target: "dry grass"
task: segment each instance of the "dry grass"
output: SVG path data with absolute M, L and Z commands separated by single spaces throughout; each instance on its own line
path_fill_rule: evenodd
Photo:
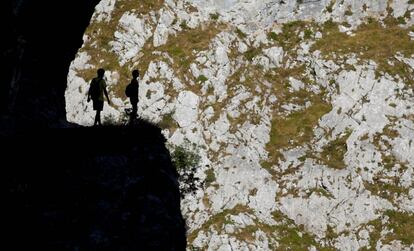
M 341 33 L 338 28 L 338 24 L 330 21 L 326 22 L 322 28 L 323 38 L 319 40 L 312 46 L 312 50 L 320 50 L 326 58 L 332 59 L 336 56 L 342 56 L 353 53 L 356 53 L 361 60 L 372 60 L 378 63 L 378 72 L 386 72 L 394 76 L 398 75 L 413 84 L 412 78 L 413 76 L 412 72 L 407 65 L 400 63 L 394 58 L 397 53 L 400 53 L 406 57 L 411 57 L 414 53 L 414 42 L 408 34 L 409 30 L 400 27 L 397 20 L 388 17 L 385 21 L 385 27 L 382 26 L 380 22 L 369 19 L 366 24 L 362 24 L 355 32 L 355 36 L 349 36 L 345 33 Z M 387 61 L 391 61 L 398 65 L 390 65 Z
M 199 229 L 195 230 L 188 235 L 187 238 L 188 243 L 192 243 L 196 237 L 197 237 L 199 232 L 202 231 L 206 232 L 212 227 L 217 230 L 216 231 L 220 232 L 220 231 L 226 223 L 227 224 L 232 223 L 232 222 L 228 220 L 228 216 L 231 215 L 237 215 L 240 213 L 246 213 L 251 212 L 251 209 L 243 205 L 240 204 L 231 209 L 226 209 L 223 211 L 209 218 L 209 220 L 202 225 Z
M 223 25 L 212 23 L 204 24 L 195 29 L 191 29 L 187 28 L 179 32 L 175 35 L 170 35 L 166 44 L 158 47 L 154 47 L 151 41 L 146 44 L 143 51 L 144 55 L 139 60 L 139 68 L 145 73 L 150 62 L 158 59 L 161 57 L 153 54 L 154 51 L 165 52 L 173 59 L 174 63 L 172 66 L 177 74 L 184 80 L 186 75 L 190 77 L 188 73 L 190 64 L 194 61 L 198 52 L 207 50 L 212 39 L 221 31 L 226 27 Z
M 316 157 L 317 161 L 318 160 L 327 166 L 331 168 L 338 169 L 342 169 L 346 168 L 346 164 L 344 162 L 344 156 L 347 151 L 347 144 L 346 142 L 352 132 L 348 131 L 343 135 L 331 141 L 325 146 L 323 147 L 323 151 L 321 152 L 319 157 Z
M 313 96 L 310 95 L 312 104 L 305 110 L 294 112 L 286 117 L 276 117 L 272 122 L 272 126 L 270 136 L 270 141 L 267 145 L 267 150 L 269 151 L 271 158 L 271 162 L 276 163 L 280 157 L 280 150 L 286 148 L 291 148 L 309 143 L 314 136 L 313 131 L 317 125 L 320 118 L 325 114 L 329 112 L 332 108 L 330 104 L 323 100 L 322 96 L 317 95 Z
M 414 214 L 412 213 L 400 212 L 389 210 L 385 212 L 385 215 L 389 217 L 389 227 L 394 231 L 386 235 L 384 242 L 388 243 L 394 240 L 400 240 L 404 244 L 409 245 L 414 244 Z

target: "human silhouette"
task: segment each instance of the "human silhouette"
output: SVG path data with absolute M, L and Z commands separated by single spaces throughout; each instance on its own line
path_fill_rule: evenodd
M 126 88 L 125 91 L 126 96 L 129 97 L 131 105 L 132 105 L 132 111 L 130 114 L 130 123 L 132 124 L 136 118 L 137 114 L 137 108 L 138 100 L 139 100 L 138 96 L 139 82 L 138 84 L 139 71 L 137 70 L 133 70 L 132 73 L 132 79 L 130 83 Z
M 93 104 L 93 108 L 96 112 L 95 120 L 94 122 L 94 126 L 98 125 L 102 125 L 101 122 L 100 114 L 103 109 L 104 101 L 104 95 L 105 95 L 109 105 L 111 103 L 110 102 L 106 88 L 106 83 L 104 79 L 104 76 L 105 70 L 101 68 L 97 70 L 97 77 L 96 77 L 91 81 L 90 86 L 88 93 L 88 103 L 92 98 Z

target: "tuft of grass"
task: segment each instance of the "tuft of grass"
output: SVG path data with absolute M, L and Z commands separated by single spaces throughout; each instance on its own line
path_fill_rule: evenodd
M 219 14 L 217 13 L 211 13 L 210 16 L 211 19 L 216 21 L 217 20 L 219 19 Z
M 404 16 L 401 16 L 397 18 L 398 23 L 403 25 L 407 24 Z
M 215 174 L 213 169 L 209 169 L 205 171 L 206 177 L 205 182 L 205 186 L 208 187 L 209 187 L 211 183 L 215 182 L 216 180 Z
M 274 32 L 269 32 L 267 35 L 268 39 L 271 40 L 277 41 L 278 39 L 278 35 Z
M 349 8 L 343 13 L 347 16 L 352 16 L 353 14 L 352 10 Z
M 205 75 L 201 75 L 197 78 L 197 82 L 203 83 L 207 81 L 208 79 Z
M 244 57 L 249 61 L 251 62 L 253 59 L 255 57 L 259 55 L 260 55 L 261 51 L 262 51 L 261 48 L 252 48 L 248 49 L 244 54 Z
M 333 7 L 335 3 L 335 0 L 332 0 L 328 6 L 326 7 L 326 11 L 330 13 L 334 12 L 333 11 Z
M 248 36 L 238 28 L 236 28 L 235 33 L 240 37 L 238 38 L 244 39 Z
M 304 32 L 304 38 L 307 39 L 311 39 L 313 34 L 313 33 L 310 29 L 306 29 Z
M 180 24 L 180 27 L 184 30 L 186 30 L 190 29 L 188 26 L 186 21 L 182 21 Z
M 162 129 L 168 129 L 172 130 L 177 128 L 178 126 L 176 122 L 173 118 L 174 111 L 170 113 L 166 114 L 162 117 L 162 119 L 158 124 L 158 126 Z

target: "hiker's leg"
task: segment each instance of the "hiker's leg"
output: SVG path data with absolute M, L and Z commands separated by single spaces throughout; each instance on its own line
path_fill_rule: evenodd
M 96 113 L 95 117 L 94 126 L 96 126 L 98 122 L 98 116 L 101 116 L 99 115 L 100 111 L 97 110 Z
M 101 123 L 101 116 L 100 115 L 101 111 L 99 109 L 97 112 L 97 120 L 99 125 L 103 125 Z
M 136 117 L 137 113 L 137 104 L 135 101 L 132 105 L 132 112 L 135 117 Z

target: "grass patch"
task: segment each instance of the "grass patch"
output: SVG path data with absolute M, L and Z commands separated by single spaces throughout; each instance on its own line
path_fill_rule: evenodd
M 209 169 L 205 171 L 206 177 L 205 182 L 205 186 L 208 187 L 210 186 L 210 184 L 216 181 L 216 177 L 213 169 Z
M 286 117 L 277 117 L 273 119 L 270 136 L 270 141 L 267 145 L 267 148 L 270 153 L 273 161 L 277 161 L 279 159 L 280 155 L 279 151 L 284 148 L 292 148 L 310 142 L 314 135 L 313 132 L 315 126 L 317 126 L 319 119 L 325 114 L 331 111 L 332 107 L 330 104 L 323 100 L 322 96 L 316 95 L 312 97 L 312 105 L 305 110 L 294 112 Z
M 274 32 L 269 32 L 267 36 L 269 40 L 273 40 L 276 41 L 278 40 L 278 35 Z
M 236 28 L 235 32 L 239 38 L 243 39 L 247 38 L 247 35 L 238 28 Z
M 207 24 L 203 24 L 194 29 L 187 28 L 178 33 L 174 36 L 170 36 L 166 44 L 158 47 L 154 48 L 152 42 L 148 42 L 144 47 L 144 55 L 139 60 L 139 67 L 144 75 L 151 61 L 160 60 L 168 61 L 161 56 L 153 54 L 154 51 L 161 52 L 165 52 L 172 58 L 174 62 L 171 66 L 176 74 L 183 80 L 192 76 L 189 72 L 190 64 L 195 60 L 197 53 L 208 49 L 210 42 L 225 26 L 211 23 Z
M 400 240 L 403 244 L 408 245 L 414 244 L 414 214 L 410 213 L 387 210 L 384 214 L 389 217 L 389 226 L 393 231 L 392 233 L 388 233 L 384 241 L 388 243 L 394 240 Z
M 219 213 L 213 216 L 200 227 L 199 229 L 195 230 L 188 235 L 187 238 L 188 243 L 192 243 L 198 235 L 200 231 L 208 232 L 210 228 L 214 228 L 216 231 L 220 232 L 224 225 L 232 223 L 229 219 L 228 215 L 237 215 L 240 213 L 246 213 L 251 212 L 251 209 L 243 205 L 240 204 L 231 209 L 226 209 Z
M 316 158 L 320 161 L 325 165 L 326 165 L 331 168 L 338 169 L 342 169 L 346 168 L 346 166 L 344 162 L 344 156 L 347 151 L 347 144 L 346 142 L 350 135 L 351 135 L 352 131 L 347 131 L 345 134 L 331 141 L 325 146 L 324 146 L 319 158 Z
M 343 56 L 348 54 L 355 53 L 363 60 L 374 60 L 378 65 L 378 71 L 388 72 L 392 75 L 399 75 L 404 78 L 409 79 L 414 75 L 407 76 L 408 68 L 401 66 L 389 66 L 388 61 L 397 62 L 394 57 L 398 52 L 406 57 L 410 57 L 414 52 L 414 43 L 408 34 L 408 30 L 398 26 L 398 21 L 389 17 L 386 21 L 386 27 L 384 27 L 377 21 L 370 19 L 367 23 L 360 25 L 354 33 L 354 36 L 349 36 L 345 33 L 341 33 L 338 28 L 338 24 L 328 20 L 322 27 L 323 38 L 318 40 L 312 47 L 312 50 L 320 50 L 327 59 L 334 59 L 335 56 Z M 410 82 L 412 83 L 412 77 Z
M 162 129 L 166 129 L 173 130 L 177 128 L 178 126 L 176 122 L 173 118 L 173 116 L 174 112 L 169 113 L 164 115 L 163 116 L 161 120 L 158 124 L 158 126 Z
M 262 50 L 261 48 L 251 48 L 247 50 L 244 54 L 245 59 L 251 62 L 253 59 L 255 57 L 261 54 Z

